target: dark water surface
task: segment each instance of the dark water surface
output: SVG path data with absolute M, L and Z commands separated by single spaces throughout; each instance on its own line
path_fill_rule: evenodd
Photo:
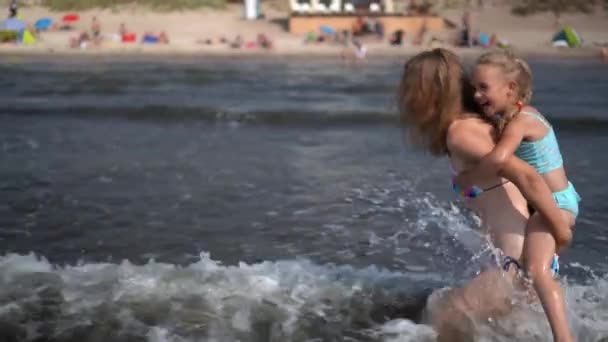
M 394 92 L 400 76 L 401 61 L 381 59 L 353 69 L 327 59 L 208 60 L 178 59 L 172 61 L 68 60 L 37 60 L 10 58 L 0 62 L 0 247 L 0 341 L 433 341 L 432 329 L 409 321 L 420 313 L 427 288 L 454 286 L 472 277 L 493 250 L 475 230 L 475 222 L 450 190 L 447 161 L 425 156 L 406 147 L 395 123 Z M 566 287 L 573 325 L 581 341 L 597 341 L 608 335 L 607 233 L 608 211 L 604 167 L 608 165 L 608 65 L 570 60 L 544 61 L 531 59 L 535 80 L 534 102 L 555 125 L 569 175 L 584 200 L 573 246 L 562 257 L 562 282 Z M 550 341 L 550 333 L 541 309 L 537 308 L 482 329 L 482 341 Z

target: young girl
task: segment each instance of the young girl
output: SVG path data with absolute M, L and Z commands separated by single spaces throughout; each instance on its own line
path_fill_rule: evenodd
M 564 297 L 558 282 L 552 278 L 558 269 L 557 257 L 556 253 L 568 245 L 572 237 L 572 229 L 578 214 L 580 198 L 572 184 L 567 179 L 554 130 L 544 117 L 535 109 L 529 106 L 532 93 L 532 77 L 530 69 L 526 62 L 505 51 L 486 53 L 480 57 L 474 69 L 472 79 L 475 100 L 484 114 L 491 118 L 496 124 L 499 140 L 492 152 L 483 158 L 477 167 L 457 176 L 455 180 L 456 185 L 463 189 L 471 189 L 472 180 L 490 174 L 496 174 L 511 156 L 515 155 L 533 166 L 543 178 L 553 193 L 553 197 L 561 212 L 562 218 L 571 229 L 553 229 L 536 213 L 531 215 L 527 225 L 524 252 L 526 270 L 540 299 L 549 321 L 555 341 L 574 341 L 568 327 Z

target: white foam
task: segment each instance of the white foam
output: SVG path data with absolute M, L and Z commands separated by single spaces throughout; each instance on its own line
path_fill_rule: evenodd
M 379 334 L 383 342 L 408 342 L 410 341 L 423 342 L 427 341 L 432 342 L 436 340 L 437 335 L 435 331 L 429 326 L 417 324 L 409 320 L 401 319 L 393 320 L 386 323 L 379 328 Z
M 9 254 L 1 258 L 0 259 L 0 278 L 3 283 L 10 283 L 16 278 L 21 275 L 35 273 L 47 273 L 52 271 L 52 267 L 45 258 L 39 258 L 31 252 L 30 254 L 26 255 Z
M 396 302 L 400 291 L 433 275 L 419 271 L 412 273 L 394 272 L 374 266 L 358 269 L 348 266 L 322 266 L 303 259 L 299 260 L 267 261 L 254 264 L 223 265 L 203 252 L 198 261 L 189 265 L 181 266 L 151 261 L 141 266 L 125 261 L 119 264 L 105 263 L 90 263 L 61 267 L 51 265 L 46 259 L 32 255 L 10 254 L 0 257 L 0 321 L 21 326 L 32 339 L 41 334 L 38 327 L 48 318 L 55 326 L 55 334 L 69 336 L 79 329 L 106 324 L 114 320 L 121 322 L 117 332 L 138 334 L 150 341 L 249 341 L 255 336 L 273 341 L 294 341 L 302 338 L 323 340 L 327 336 L 338 336 L 354 329 L 361 334 L 384 341 L 433 341 L 434 333 L 430 327 L 399 318 L 376 326 L 370 319 L 367 313 L 385 304 L 375 301 L 373 293 L 384 293 L 387 300 Z M 567 279 L 562 280 L 567 295 L 572 326 L 581 341 L 597 341 L 608 336 L 608 282 L 606 278 L 594 278 L 583 284 L 569 283 Z M 529 341 L 544 340 L 549 332 L 543 312 L 526 306 L 508 316 L 478 327 L 481 341 Z M 54 315 L 48 317 L 37 314 L 43 307 Z M 352 325 L 356 318 L 368 322 L 367 326 Z

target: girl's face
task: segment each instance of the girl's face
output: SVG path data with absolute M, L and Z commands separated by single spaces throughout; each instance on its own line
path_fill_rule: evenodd
M 484 114 L 489 117 L 504 113 L 509 106 L 515 104 L 514 95 L 515 84 L 506 79 L 500 67 L 492 65 L 483 64 L 475 66 L 472 77 L 472 83 L 474 90 L 474 98 Z

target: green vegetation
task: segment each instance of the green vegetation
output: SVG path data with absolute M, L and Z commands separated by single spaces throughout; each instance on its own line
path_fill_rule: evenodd
M 512 9 L 513 14 L 524 15 L 533 14 L 533 13 L 550 11 L 557 17 L 559 17 L 561 13 L 572 12 L 592 13 L 601 0 L 520 0 L 514 2 Z M 608 0 L 603 0 L 604 8 L 608 8 Z
M 139 6 L 144 6 L 159 10 L 175 10 L 201 8 L 203 7 L 212 8 L 220 8 L 225 6 L 227 2 L 226 0 L 135 0 L 50 0 L 42 0 L 41 5 L 48 7 L 53 10 L 63 11 L 64 10 L 81 10 L 93 8 L 114 8 L 122 6 L 135 4 Z

